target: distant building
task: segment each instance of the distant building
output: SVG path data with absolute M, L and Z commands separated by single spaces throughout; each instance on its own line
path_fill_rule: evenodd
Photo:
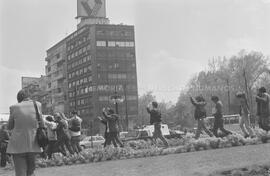
M 22 89 L 26 90 L 30 96 L 31 99 L 38 101 L 42 103 L 42 109 L 43 113 L 49 113 L 49 109 L 47 108 L 48 100 L 48 93 L 46 90 L 47 77 L 45 76 L 41 76 L 40 78 L 32 77 L 22 77 Z

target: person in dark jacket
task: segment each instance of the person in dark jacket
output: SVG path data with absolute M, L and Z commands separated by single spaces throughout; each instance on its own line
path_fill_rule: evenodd
M 192 97 L 190 97 L 191 103 L 195 106 L 195 110 L 194 115 L 195 120 L 197 120 L 198 124 L 195 136 L 195 139 L 198 139 L 203 129 L 211 138 L 214 135 L 207 129 L 205 125 L 204 118 L 206 118 L 206 111 L 205 107 L 207 103 L 206 103 L 205 99 L 201 96 L 197 96 L 195 99 Z
M 161 126 L 161 121 L 162 123 L 161 117 L 161 113 L 158 109 L 158 104 L 159 103 L 155 102 L 150 103 L 152 104 L 152 106 L 151 110 L 149 104 L 146 108 L 147 111 L 150 115 L 150 124 L 153 125 L 154 125 L 154 130 L 153 137 L 156 141 L 157 138 L 161 139 L 161 140 L 166 148 L 167 146 L 168 148 L 168 143 L 164 136 L 162 135 Z
M 223 105 L 222 103 L 217 96 L 212 96 L 211 99 L 215 104 L 216 105 L 215 107 L 215 111 L 213 115 L 215 118 L 213 130 L 213 134 L 217 137 L 218 137 L 218 129 L 219 129 L 226 135 L 232 134 L 233 133 L 229 131 L 224 128 L 223 121 L 223 116 L 222 111 Z
M 107 146 L 109 139 L 109 135 L 107 131 L 108 131 L 108 122 L 105 118 L 104 116 L 104 118 L 100 117 L 97 118 L 99 119 L 101 123 L 105 125 L 105 130 L 104 135 L 105 141 L 103 145 L 105 149 L 106 145 Z
M 6 167 L 7 159 L 8 155 L 7 157 L 7 152 L 6 154 L 8 144 L 9 136 L 7 129 L 7 125 L 5 124 L 3 124 L 0 130 L 0 149 L 1 159 L 0 166 L 2 167 Z
M 69 132 L 68 130 L 68 126 L 67 122 L 63 118 L 60 113 L 55 113 L 54 117 L 57 124 L 56 131 L 57 137 L 57 141 L 56 145 L 59 149 L 61 153 L 65 156 L 67 155 L 65 148 L 65 146 L 68 150 L 70 154 L 74 154 L 75 151 L 73 149 L 71 145 Z
M 256 96 L 257 108 L 258 123 L 260 128 L 268 132 L 270 130 L 269 121 L 270 112 L 269 109 L 269 103 L 270 97 L 268 93 L 266 91 L 265 87 L 260 87 L 258 91 L 258 95 Z
M 119 116 L 116 114 L 115 114 L 113 109 L 108 108 L 106 112 L 106 110 L 107 109 L 103 108 L 103 114 L 105 118 L 107 121 L 107 126 L 108 140 L 107 144 L 110 145 L 112 141 L 115 148 L 116 146 L 117 148 L 117 142 L 121 148 L 122 146 L 123 148 L 123 144 L 120 140 L 118 135 L 119 125 L 118 127 L 119 120 Z

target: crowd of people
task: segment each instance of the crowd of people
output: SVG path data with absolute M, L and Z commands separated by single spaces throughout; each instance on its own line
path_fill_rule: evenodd
M 14 165 L 16 176 L 30 176 L 34 175 L 35 165 L 35 158 L 37 154 L 45 158 L 51 159 L 53 153 L 60 152 L 65 156 L 79 153 L 83 150 L 80 145 L 81 135 L 81 126 L 82 120 L 74 109 L 71 113 L 70 118 L 67 118 L 64 113 L 58 112 L 51 116 L 51 115 L 41 118 L 41 123 L 46 129 L 48 144 L 46 147 L 41 147 L 37 141 L 37 129 L 41 127 L 38 118 L 38 114 L 42 117 L 41 104 L 30 99 L 26 91 L 22 90 L 17 94 L 17 99 L 18 103 L 10 107 L 10 116 L 7 124 L 1 126 L 0 133 L 0 147 L 1 159 L 0 166 L 5 168 L 8 156 L 12 156 L 12 160 Z M 194 98 L 190 97 L 191 103 L 195 106 L 194 117 L 198 123 L 197 130 L 195 134 L 195 139 L 199 138 L 203 130 L 211 137 L 221 137 L 232 134 L 232 132 L 224 128 L 223 121 L 223 105 L 218 96 L 212 96 L 211 100 L 215 105 L 215 109 L 212 114 L 214 117 L 214 124 L 212 130 L 206 129 L 205 120 L 207 113 L 205 107 L 207 103 L 203 96 L 198 96 Z M 108 146 L 112 144 L 116 147 L 124 147 L 123 143 L 119 138 L 119 115 L 110 108 L 103 108 L 102 112 L 103 116 L 98 118 L 105 127 L 104 137 L 105 137 L 104 147 Z M 269 107 L 270 96 L 266 92 L 265 88 L 261 87 L 256 95 L 258 123 L 260 128 L 268 132 L 270 130 L 269 121 L 270 112 Z M 247 98 L 245 93 L 237 93 L 236 97 L 239 101 L 240 127 L 245 138 L 249 137 L 252 138 L 256 136 L 250 124 L 250 113 Z M 158 107 L 158 103 L 154 101 L 149 104 L 146 109 L 150 116 L 150 124 L 154 126 L 154 131 L 152 140 L 155 144 L 158 137 L 163 143 L 165 148 L 168 147 L 168 143 L 161 130 L 162 116 Z M 219 135 L 218 130 L 222 131 L 222 136 Z
M 194 98 L 190 97 L 191 102 L 195 107 L 194 117 L 197 121 L 197 125 L 198 124 L 196 133 L 195 138 L 198 139 L 203 130 L 211 137 L 215 136 L 216 137 L 226 136 L 232 134 L 232 132 L 224 128 L 223 121 L 223 105 L 221 101 L 218 96 L 212 96 L 211 99 L 215 105 L 215 108 L 212 115 L 214 116 L 214 124 L 212 130 L 208 129 L 205 124 L 205 119 L 207 115 L 205 107 L 207 103 L 203 96 L 198 96 Z M 269 107 L 269 103 L 270 97 L 267 92 L 265 87 L 259 88 L 256 96 L 257 108 L 258 123 L 260 128 L 268 132 L 270 130 L 269 119 L 270 114 Z M 245 138 L 252 138 L 256 137 L 256 136 L 251 126 L 250 121 L 250 109 L 247 98 L 245 93 L 239 91 L 236 95 L 240 105 L 239 108 L 239 115 L 241 116 L 239 125 Z M 219 129 L 222 133 L 222 135 L 217 134 Z
M 51 116 L 50 115 L 43 118 L 41 108 L 41 103 L 31 100 L 27 92 L 22 90 L 17 93 L 17 99 L 18 103 L 10 107 L 10 116 L 7 124 L 2 124 L 0 132 L 0 137 L 1 167 L 5 167 L 8 159 L 14 165 L 16 176 L 30 176 L 34 175 L 35 165 L 35 159 L 38 154 L 41 157 L 51 159 L 53 153 L 60 152 L 65 156 L 69 153 L 71 155 L 81 152 L 82 150 L 79 143 L 81 138 L 81 127 L 82 119 L 80 118 L 75 110 L 71 112 L 70 118 L 67 118 L 62 112 L 58 112 Z M 37 129 L 41 127 L 46 128 L 47 145 L 42 147 L 38 144 L 37 137 Z M 38 117 L 42 117 L 39 122 Z

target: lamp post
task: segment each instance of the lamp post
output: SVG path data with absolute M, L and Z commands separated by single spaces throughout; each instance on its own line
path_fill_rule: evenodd
M 123 101 L 123 99 L 121 95 L 118 95 L 116 88 L 116 87 L 115 85 L 115 90 L 114 94 L 110 96 L 110 100 L 115 104 L 115 110 L 116 114 L 120 115 L 119 114 L 118 109 L 118 103 L 124 102 Z

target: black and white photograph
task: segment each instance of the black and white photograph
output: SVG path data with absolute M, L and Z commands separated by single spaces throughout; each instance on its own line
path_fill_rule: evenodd
M 0 0 L 0 176 L 270 176 L 270 0 Z

